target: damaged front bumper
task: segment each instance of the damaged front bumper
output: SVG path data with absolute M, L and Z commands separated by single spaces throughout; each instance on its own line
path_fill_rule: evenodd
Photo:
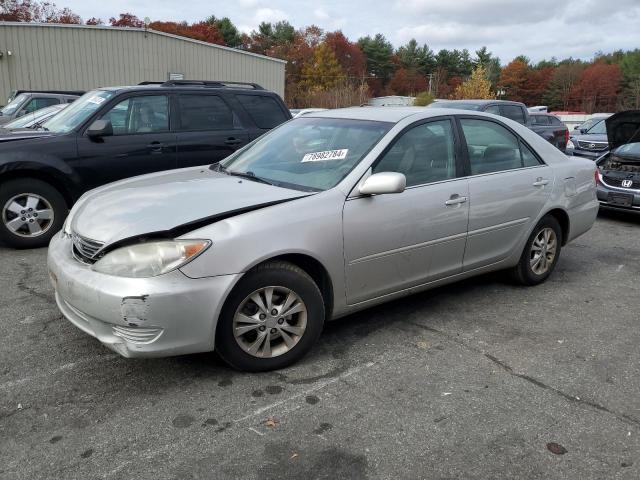
M 154 357 L 186 354 L 213 350 L 216 324 L 224 300 L 241 274 L 227 275 L 196 279 L 189 278 L 177 270 L 156 277 L 146 278 L 125 278 L 98 273 L 75 259 L 71 252 L 71 240 L 59 232 L 51 241 L 48 254 L 48 266 L 57 304 L 64 316 L 77 327 L 96 338 L 109 348 L 126 357 Z

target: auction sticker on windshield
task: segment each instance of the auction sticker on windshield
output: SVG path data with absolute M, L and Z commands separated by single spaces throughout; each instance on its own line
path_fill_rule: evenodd
M 324 161 L 335 160 L 340 160 L 345 159 L 348 153 L 348 149 L 341 149 L 337 150 L 331 150 L 327 151 L 315 152 L 305 154 L 301 162 L 303 163 L 308 162 Z
M 99 96 L 93 96 L 88 99 L 89 102 L 99 105 L 104 102 L 105 98 L 103 98 Z

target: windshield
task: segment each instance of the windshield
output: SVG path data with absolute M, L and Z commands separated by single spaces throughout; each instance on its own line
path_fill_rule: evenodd
M 24 116 L 14 120 L 4 125 L 4 128 L 11 129 L 28 127 L 41 120 L 49 118 L 63 108 L 66 104 L 60 104 L 48 107 L 36 111 L 36 112 Z
M 68 107 L 42 125 L 47 130 L 58 133 L 66 133 L 76 128 L 94 113 L 106 101 L 115 95 L 115 91 L 95 90 L 85 94 L 74 102 Z
M 14 98 L 11 102 L 4 107 L 0 111 L 4 115 L 10 115 L 16 112 L 18 109 L 26 99 L 28 95 L 23 93 Z
M 322 191 L 336 186 L 383 136 L 393 125 L 386 122 L 342 119 L 301 117 L 288 122 L 262 137 L 249 146 L 221 162 L 221 170 L 231 173 L 250 175 L 282 187 L 310 191 Z
M 587 131 L 587 134 L 606 134 L 606 125 L 605 121 L 601 119 Z

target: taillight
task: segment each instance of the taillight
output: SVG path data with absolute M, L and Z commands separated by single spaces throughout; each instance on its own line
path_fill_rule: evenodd
M 568 143 L 570 136 L 568 128 L 566 131 L 565 129 L 565 146 Z
M 600 181 L 599 176 L 599 170 L 596 166 L 596 170 L 594 172 L 594 176 L 596 185 L 598 185 Z

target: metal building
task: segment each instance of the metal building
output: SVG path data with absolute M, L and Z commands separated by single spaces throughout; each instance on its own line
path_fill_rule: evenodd
M 152 30 L 143 29 L 96 26 L 0 22 L 0 99 L 6 99 L 11 91 L 18 89 L 88 90 L 102 86 L 131 85 L 144 81 L 157 81 L 171 79 L 224 80 L 229 81 L 255 82 L 284 97 L 285 71 L 286 61 Z

